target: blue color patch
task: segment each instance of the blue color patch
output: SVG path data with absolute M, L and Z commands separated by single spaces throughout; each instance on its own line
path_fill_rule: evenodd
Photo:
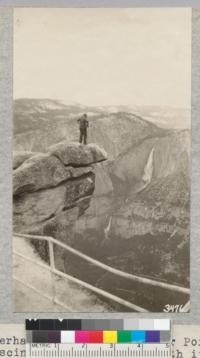
M 139 330 L 135 330 L 137 331 L 132 331 L 131 334 L 131 341 L 133 342 L 140 343 L 144 343 L 145 341 L 145 331 Z
M 146 342 L 149 343 L 160 343 L 160 331 L 146 331 Z

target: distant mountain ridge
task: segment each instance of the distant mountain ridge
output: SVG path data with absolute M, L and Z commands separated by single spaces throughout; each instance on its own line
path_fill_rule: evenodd
M 138 116 L 131 113 L 121 112 L 111 113 L 88 107 L 75 104 L 76 105 L 67 106 L 59 101 L 30 99 L 21 99 L 15 101 L 14 110 L 14 150 L 39 151 L 43 151 L 51 145 L 65 139 L 72 141 L 78 141 L 79 132 L 77 122 L 77 118 L 85 111 L 88 115 L 89 123 L 90 127 L 88 133 L 88 141 L 103 145 L 105 149 L 110 155 L 110 159 L 114 158 L 129 147 L 140 142 L 145 138 L 164 134 L 165 130 L 160 128 Z
M 153 106 L 126 106 L 122 105 L 114 106 L 87 106 L 76 102 L 66 103 L 62 101 L 49 99 L 30 99 L 22 98 L 14 100 L 14 115 L 16 124 L 15 129 L 15 134 L 20 132 L 28 128 L 27 124 L 25 123 L 27 118 L 35 119 L 36 114 L 41 116 L 41 120 L 45 122 L 45 119 L 51 120 L 53 114 L 57 119 L 63 119 L 67 117 L 73 118 L 82 113 L 85 112 L 94 117 L 105 115 L 120 113 L 128 113 L 139 117 L 162 128 L 167 129 L 171 128 L 178 129 L 190 129 L 191 125 L 190 110 L 188 109 Z M 29 129 L 33 126 L 35 130 L 35 123 L 29 123 Z

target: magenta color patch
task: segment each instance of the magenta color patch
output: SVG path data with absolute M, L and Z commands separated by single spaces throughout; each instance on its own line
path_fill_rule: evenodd
M 89 343 L 89 331 L 75 331 L 75 343 Z

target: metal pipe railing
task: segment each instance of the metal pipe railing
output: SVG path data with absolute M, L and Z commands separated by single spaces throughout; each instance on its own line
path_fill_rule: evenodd
M 124 306 L 137 312 L 148 312 L 147 310 L 121 298 L 105 291 L 81 280 L 60 271 L 55 268 L 50 268 L 49 265 L 43 263 L 39 261 L 29 258 L 26 256 L 16 251 L 13 251 L 14 254 L 32 263 L 36 264 L 41 267 L 49 271 L 50 271 L 60 277 L 64 278 L 85 288 L 102 296 L 110 299 Z
M 68 245 L 61 242 L 51 237 L 47 236 L 34 235 L 26 234 L 22 234 L 14 233 L 14 235 L 20 237 L 30 239 L 47 241 L 55 244 L 80 257 L 86 261 L 87 261 L 111 273 L 124 278 L 132 280 L 139 283 L 146 284 L 151 286 L 158 287 L 176 292 L 178 292 L 186 294 L 190 294 L 190 290 L 191 289 L 180 286 L 172 284 L 170 284 L 152 279 L 147 278 L 136 275 L 131 274 L 111 267 L 110 266 L 90 257 L 87 255 L 73 248 Z

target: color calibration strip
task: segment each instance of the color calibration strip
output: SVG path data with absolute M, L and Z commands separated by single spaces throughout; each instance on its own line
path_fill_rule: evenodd
M 170 341 L 171 337 L 171 329 L 170 320 L 164 319 L 146 320 L 148 319 L 134 320 L 129 319 L 125 320 L 94 320 L 90 319 L 86 320 L 48 320 L 43 319 L 39 320 L 26 320 L 26 325 L 27 343 L 52 343 L 75 344 L 79 343 L 83 344 L 94 343 L 104 344 L 130 343 L 165 343 Z
M 27 333 L 27 343 L 48 343 L 77 344 L 92 344 L 96 343 L 103 344 L 136 343 L 166 343 L 170 341 L 171 336 L 169 331 L 156 331 L 132 330 L 113 331 L 109 330 L 99 331 L 58 331 L 54 330 L 46 331 L 39 331 L 41 330 L 32 331 L 28 330 Z

